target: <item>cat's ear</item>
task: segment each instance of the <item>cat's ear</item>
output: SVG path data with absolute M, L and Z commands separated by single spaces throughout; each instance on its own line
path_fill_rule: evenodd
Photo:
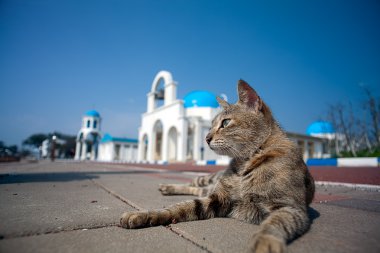
M 217 101 L 222 108 L 225 109 L 226 109 L 230 106 L 229 103 L 220 97 L 215 98 L 217 99 Z
M 253 108 L 257 111 L 259 111 L 262 109 L 263 103 L 261 99 L 253 88 L 247 83 L 243 80 L 241 78 L 238 82 L 238 93 L 239 99 L 238 104 L 243 104 L 251 108 Z

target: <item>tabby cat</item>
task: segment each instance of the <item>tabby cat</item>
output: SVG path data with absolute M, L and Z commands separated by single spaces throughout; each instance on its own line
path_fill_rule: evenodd
M 287 243 L 307 231 L 310 225 L 307 209 L 314 196 L 314 181 L 309 172 L 296 145 L 288 139 L 273 117 L 269 108 L 251 87 L 242 79 L 238 83 L 238 103 L 230 104 L 217 97 L 219 103 L 224 110 L 214 118 L 210 131 L 206 137 L 206 141 L 211 149 L 221 155 L 229 155 L 232 159 L 229 167 L 218 175 L 214 176 L 218 180 L 206 191 L 207 196 L 193 200 L 182 202 L 161 210 L 129 212 L 123 214 L 120 221 L 123 228 L 137 228 L 169 224 L 173 222 L 180 222 L 207 219 L 215 217 L 230 217 L 255 224 L 261 224 L 258 232 L 252 235 L 248 245 L 250 252 L 285 252 Z M 161 185 L 160 189 L 165 194 L 174 194 L 180 191 L 187 194 L 204 195 L 204 191 L 196 190 L 195 184 L 186 186 Z

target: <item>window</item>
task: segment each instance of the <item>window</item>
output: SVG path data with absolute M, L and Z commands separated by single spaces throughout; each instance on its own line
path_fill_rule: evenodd
M 90 120 L 87 120 L 87 128 L 90 128 Z
M 93 128 L 95 129 L 97 126 L 97 121 L 95 119 L 93 123 Z

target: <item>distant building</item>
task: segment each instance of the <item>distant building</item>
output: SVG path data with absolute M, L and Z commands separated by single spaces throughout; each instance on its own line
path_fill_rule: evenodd
M 98 156 L 98 146 L 101 139 L 101 130 L 100 132 L 101 119 L 100 114 L 94 110 L 90 110 L 85 113 L 82 120 L 82 126 L 78 133 L 76 146 L 75 157 L 76 160 L 97 160 Z
M 63 158 L 65 155 L 62 149 L 56 144 L 63 145 L 67 142 L 65 140 L 57 138 L 58 137 L 53 136 L 53 138 L 54 139 L 50 138 L 44 140 L 39 148 L 40 153 L 39 156 L 44 159 L 51 157 L 52 148 L 53 144 L 53 140 L 55 143 L 54 150 L 54 157 L 59 158 L 59 157 Z
M 99 153 L 98 160 L 103 161 L 118 161 L 135 162 L 137 159 L 138 141 L 136 139 L 113 137 L 109 134 L 105 134 L 101 140 L 99 148 Z
M 99 112 L 92 110 L 85 113 L 82 122 L 82 126 L 77 136 L 75 159 L 82 160 L 114 161 L 159 163 L 176 162 L 191 162 L 215 164 L 226 164 L 230 161 L 228 157 L 215 154 L 208 146 L 205 140 L 213 119 L 221 110 L 214 94 L 208 91 L 200 90 L 190 92 L 182 99 L 177 99 L 177 85 L 169 71 L 160 71 L 155 77 L 152 83 L 151 88 L 147 95 L 147 111 L 143 113 L 139 131 L 138 140 L 134 139 L 114 137 L 109 134 L 103 135 L 100 130 L 101 118 Z M 307 135 L 303 134 L 287 132 L 287 136 L 296 143 L 302 152 L 304 160 L 311 158 L 329 158 L 335 146 L 336 134 L 330 122 L 316 121 L 307 128 Z
M 204 140 L 211 126 L 211 121 L 220 110 L 215 95 L 207 91 L 193 91 L 186 95 L 183 100 L 177 98 L 177 84 L 173 79 L 171 73 L 166 71 L 160 71 L 154 79 L 147 97 L 147 110 L 142 116 L 141 126 L 139 129 L 139 142 L 138 161 L 145 162 L 156 162 L 163 163 L 167 162 L 208 161 L 211 163 L 222 164 L 228 163 L 229 158 L 215 154 L 208 146 Z M 304 159 L 329 157 L 328 140 L 331 129 L 329 128 L 324 131 L 320 130 L 316 131 L 317 124 L 308 130 L 308 135 L 287 132 L 288 137 L 296 143 L 302 151 Z
M 142 116 L 141 126 L 139 129 L 139 144 L 138 161 L 157 162 L 180 162 L 215 159 L 228 159 L 217 155 L 208 147 L 204 140 L 211 126 L 211 122 L 214 117 L 220 110 L 215 95 L 207 91 L 194 91 L 186 95 L 183 100 L 177 98 L 177 84 L 173 79 L 171 73 L 166 71 L 160 71 L 154 79 L 152 84 L 151 89 L 147 95 L 147 110 Z M 158 87 L 162 82 L 163 88 Z
M 323 158 L 326 158 L 331 157 L 332 154 L 339 154 L 341 149 L 344 145 L 345 143 L 345 139 L 343 135 L 343 134 L 336 132 L 336 131 L 331 123 L 326 121 L 316 121 L 309 125 L 307 129 L 307 135 L 323 139 L 324 141 L 324 146 L 323 150 L 324 150 Z
M 75 155 L 75 160 L 88 160 L 111 161 L 125 161 L 132 162 L 137 160 L 137 140 L 135 139 L 113 137 L 109 134 L 103 135 L 101 131 L 101 118 L 99 113 L 95 110 L 91 110 L 86 112 L 82 120 L 82 126 L 78 133 Z
M 326 147 L 327 141 L 326 139 L 319 137 L 315 137 L 313 136 L 296 133 L 286 132 L 287 135 L 289 139 L 295 142 L 301 151 L 303 155 L 303 158 L 305 161 L 310 158 L 325 158 L 330 156 Z

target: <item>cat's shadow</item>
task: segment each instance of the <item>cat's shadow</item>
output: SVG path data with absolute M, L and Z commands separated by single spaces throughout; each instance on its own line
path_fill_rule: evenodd
M 311 222 L 311 225 L 314 221 L 315 220 L 320 217 L 320 213 L 315 209 L 311 207 L 308 207 L 307 213 L 308 213 L 309 218 Z

